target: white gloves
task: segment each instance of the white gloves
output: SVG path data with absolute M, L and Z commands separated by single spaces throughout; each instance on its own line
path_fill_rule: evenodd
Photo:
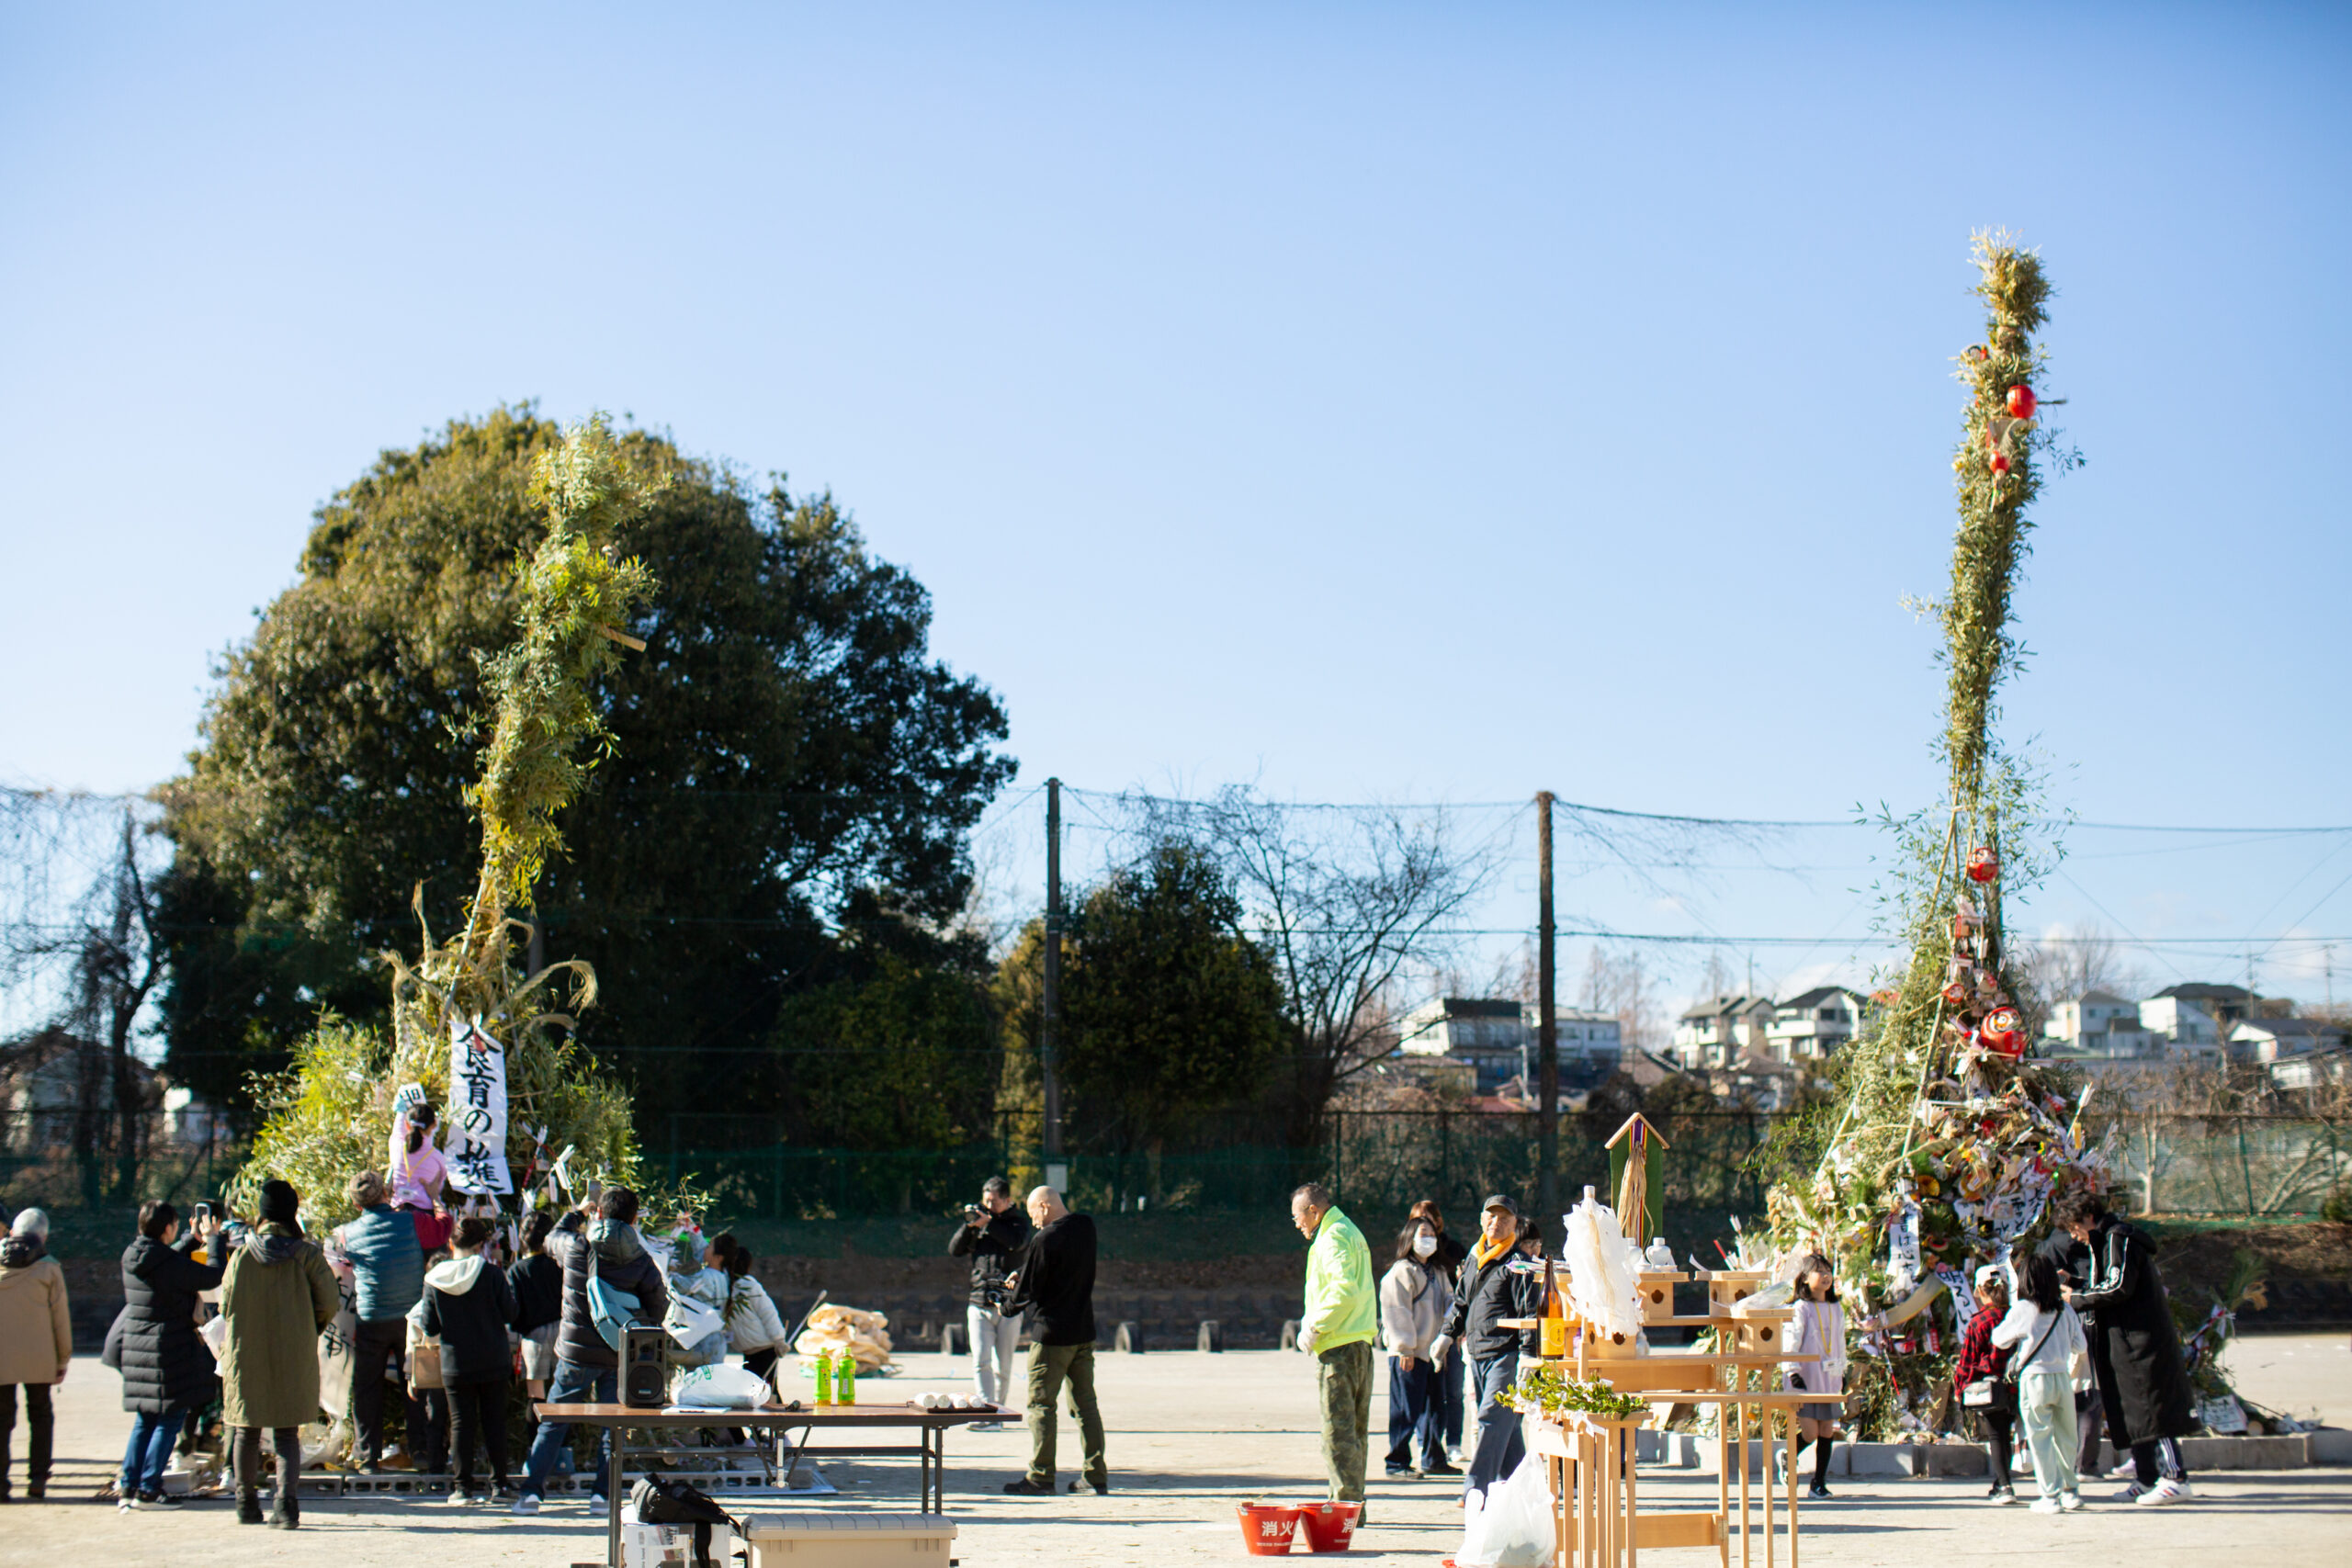
M 1454 1341 L 1449 1337 L 1442 1334 L 1430 1344 L 1428 1354 L 1432 1365 L 1442 1371 Z
M 1317 1336 L 1315 1330 L 1303 1328 L 1298 1337 L 1298 1345 L 1301 1351 L 1310 1356 L 1314 1354 Z

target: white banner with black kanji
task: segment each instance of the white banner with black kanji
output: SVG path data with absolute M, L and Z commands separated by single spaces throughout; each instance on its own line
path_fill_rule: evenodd
M 447 1153 L 449 1187 L 469 1194 L 504 1194 L 513 1189 L 505 1150 L 507 1112 L 506 1074 L 503 1046 L 484 1030 L 478 1016 L 470 1021 L 452 1021 L 451 1101 L 447 1119 L 454 1138 Z

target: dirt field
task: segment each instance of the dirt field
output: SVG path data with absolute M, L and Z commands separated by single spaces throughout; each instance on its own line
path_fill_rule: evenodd
M 1311 1371 L 1304 1358 L 1273 1351 L 1101 1357 L 1101 1381 L 1115 1490 L 1111 1497 L 1005 1498 L 997 1489 L 1020 1472 L 1026 1441 L 1018 1432 L 956 1436 L 950 1450 L 949 1505 L 962 1532 L 956 1555 L 970 1568 L 1045 1562 L 1087 1565 L 1227 1562 L 1242 1558 L 1231 1505 L 1243 1498 L 1311 1498 L 1321 1492 Z M 226 1502 L 123 1516 L 86 1500 L 117 1464 L 127 1428 L 114 1376 L 84 1357 L 61 1392 L 60 1471 L 50 1505 L 12 1505 L 0 1518 L 0 1564 L 71 1565 L 334 1563 L 339 1568 L 557 1568 L 598 1558 L 604 1536 L 578 1502 L 556 1501 L 537 1519 L 418 1502 L 327 1499 L 306 1502 L 304 1529 L 297 1536 L 237 1527 Z M 2156 1568 L 2211 1568 L 2215 1562 L 2344 1562 L 2352 1531 L 2352 1470 L 2199 1476 L 2194 1504 L 2159 1512 L 2104 1505 L 2060 1520 L 1982 1506 L 1978 1482 L 1921 1480 L 1840 1481 L 1838 1501 L 1804 1511 L 1804 1564 L 1969 1567 L 2030 1554 Z M 2270 1336 L 2240 1342 L 2231 1358 L 2250 1395 L 2270 1405 L 2352 1424 L 2352 1347 L 2334 1334 Z M 1460 1540 L 1453 1492 L 1438 1483 L 1374 1480 L 1372 1525 L 1358 1536 L 1358 1557 L 1432 1566 Z M 910 1506 L 915 1480 L 910 1461 L 871 1461 L 826 1467 L 842 1495 L 826 1506 L 862 1509 Z M 866 1401 L 962 1385 L 963 1364 L 916 1354 L 899 1379 L 861 1384 Z M 1713 1479 L 1690 1472 L 1644 1472 L 1643 1495 L 1668 1507 L 1713 1500 Z M 1664 1568 L 1705 1568 L 1713 1551 L 1645 1552 Z M 1074 1459 L 1074 1434 L 1064 1421 L 1064 1457 Z

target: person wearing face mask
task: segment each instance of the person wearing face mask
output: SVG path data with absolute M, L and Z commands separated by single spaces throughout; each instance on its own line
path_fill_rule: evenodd
M 1429 1349 L 1452 1306 L 1453 1292 L 1438 1260 L 1438 1235 L 1426 1220 L 1415 1220 L 1400 1233 L 1393 1263 L 1379 1288 L 1381 1328 L 1389 1356 L 1389 1445 L 1385 1470 L 1390 1477 L 1460 1474 L 1447 1461 L 1439 1427 L 1435 1395 L 1439 1370 Z M 1422 1462 L 1417 1470 L 1412 1466 L 1412 1448 L 1417 1438 Z

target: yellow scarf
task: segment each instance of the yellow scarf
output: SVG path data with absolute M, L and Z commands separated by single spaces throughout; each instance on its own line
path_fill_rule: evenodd
M 1498 1242 L 1491 1242 L 1482 1237 L 1473 1250 L 1474 1260 L 1478 1268 L 1483 1269 L 1494 1261 L 1509 1253 L 1516 1245 L 1516 1237 Z

